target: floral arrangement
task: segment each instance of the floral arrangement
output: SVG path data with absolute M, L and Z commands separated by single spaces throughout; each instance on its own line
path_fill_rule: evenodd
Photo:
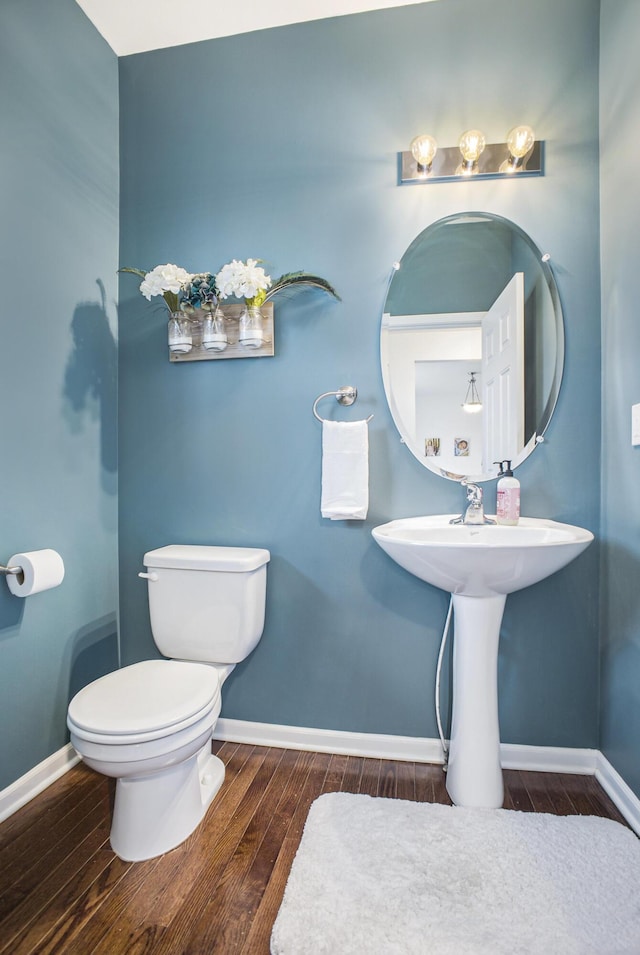
M 248 259 L 246 263 L 234 259 L 220 270 L 214 279 L 220 298 L 224 299 L 230 296 L 238 298 L 244 298 L 247 306 L 251 307 L 263 304 L 266 298 L 267 289 L 272 285 L 271 277 L 265 274 L 264 269 L 258 266 L 258 260 Z
M 188 281 L 183 288 L 183 306 L 187 311 L 194 309 L 213 310 L 217 304 L 218 296 L 215 282 L 215 278 L 212 274 L 208 273 L 200 273 L 190 276 Z
M 131 273 L 141 277 L 140 291 L 150 301 L 152 297 L 161 295 L 171 313 L 200 309 L 213 310 L 220 299 L 231 297 L 243 299 L 248 307 L 259 307 L 279 293 L 305 286 L 319 288 L 340 301 L 339 295 L 329 283 L 320 277 L 304 272 L 286 273 L 274 281 L 259 264 L 259 260 L 248 258 L 246 263 L 235 259 L 221 268 L 215 276 L 210 272 L 193 274 L 173 264 L 160 265 L 148 272 L 133 268 L 121 268 L 120 272 Z

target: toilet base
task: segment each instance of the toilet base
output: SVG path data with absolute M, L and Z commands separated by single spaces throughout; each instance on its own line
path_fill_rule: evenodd
M 119 778 L 117 782 L 110 840 L 113 851 L 124 861 L 141 861 L 161 855 L 178 846 L 196 829 L 224 781 L 225 770 L 223 762 L 211 753 L 210 738 L 199 753 L 162 771 L 145 776 Z

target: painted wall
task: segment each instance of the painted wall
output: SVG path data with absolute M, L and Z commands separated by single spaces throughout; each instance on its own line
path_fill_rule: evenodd
M 369 536 L 372 526 L 398 516 L 461 510 L 461 489 L 423 469 L 401 445 L 385 403 L 378 359 L 379 325 L 390 267 L 427 224 L 458 211 L 488 210 L 516 221 L 540 247 L 551 252 L 566 313 L 567 361 L 563 388 L 547 442 L 520 468 L 524 514 L 551 517 L 598 530 L 600 410 L 598 207 L 598 1 L 594 0 L 484 0 L 452 0 L 274 29 L 121 59 L 121 264 L 147 268 L 169 260 L 194 271 L 217 268 L 233 257 L 262 256 L 274 274 L 303 267 L 328 277 L 343 295 L 339 304 L 315 293 L 276 303 L 276 358 L 169 364 L 166 349 L 166 316 L 139 296 L 133 278 L 122 276 L 120 288 L 120 544 L 122 637 L 125 663 L 154 655 L 144 583 L 137 578 L 146 549 L 175 542 L 257 545 L 271 549 L 264 639 L 225 685 L 223 712 L 226 717 L 356 731 L 436 736 L 431 690 L 448 597 L 412 578 L 389 560 Z M 595 747 L 598 741 L 598 551 L 594 545 L 569 568 L 507 601 L 500 655 L 501 738 L 516 743 Z M 524 120 L 547 142 L 545 178 L 398 188 L 397 155 L 418 131 L 429 130 L 445 145 L 456 142 L 461 130 L 478 125 L 492 142 Z M 371 423 L 371 505 L 367 522 L 339 523 L 320 519 L 320 428 L 310 412 L 315 396 L 346 383 L 359 387 L 359 402 L 348 412 L 327 400 L 320 410 L 329 417 L 376 415 Z M 489 509 L 495 504 L 495 484 L 486 486 Z
M 640 350 L 637 271 L 640 258 L 640 237 L 638 227 L 639 183 L 629 169 L 629 159 L 640 147 L 640 66 L 637 55 L 637 40 L 640 35 L 640 8 L 635 0 L 602 0 L 601 103 L 602 303 L 603 391 L 602 490 L 602 580 L 603 584 L 602 633 L 601 743 L 603 753 L 640 797 L 640 602 L 638 598 L 640 501 L 637 493 L 640 476 L 640 448 L 631 446 L 631 405 L 640 402 L 640 382 L 637 357 Z
M 3 503 L 0 509 L 0 563 L 17 552 L 54 547 L 64 558 L 67 574 L 61 587 L 23 600 L 13 596 L 0 581 L 0 789 L 7 785 L 67 743 L 66 708 L 71 694 L 90 679 L 116 666 L 117 551 L 116 468 L 116 281 L 118 230 L 117 60 L 73 0 L 7 0 L 0 14 L 2 54 L 0 58 L 1 198 L 0 275 L 3 297 L 0 366 L 3 408 L 0 424 L 3 470 Z

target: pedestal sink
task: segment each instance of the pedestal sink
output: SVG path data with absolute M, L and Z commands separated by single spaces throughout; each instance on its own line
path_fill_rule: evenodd
M 452 722 L 446 787 L 455 805 L 496 809 L 502 806 L 504 793 L 500 757 L 497 684 L 497 662 L 500 627 L 507 594 L 534 584 L 559 570 L 580 554 L 593 539 L 593 534 L 585 529 L 544 519 L 521 518 L 517 526 L 450 524 L 452 515 L 437 515 L 396 520 L 374 528 L 372 534 L 377 543 L 402 567 L 422 580 L 451 593 L 454 607 L 453 690 Z

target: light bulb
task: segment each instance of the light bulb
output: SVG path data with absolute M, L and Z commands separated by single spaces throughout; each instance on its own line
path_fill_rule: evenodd
M 432 163 L 437 151 L 437 141 L 430 135 L 425 134 L 417 136 L 413 139 L 410 145 L 411 152 L 417 164 L 419 172 L 426 172 L 430 171 Z
M 535 141 L 535 135 L 533 129 L 525 125 L 517 126 L 510 130 L 507 136 L 507 146 L 512 157 L 517 160 L 524 158 L 531 149 Z
M 459 141 L 459 148 L 465 162 L 467 169 L 469 169 L 476 164 L 485 147 L 486 143 L 484 134 L 480 130 L 472 129 L 463 133 Z
M 524 168 L 524 161 L 530 152 L 535 142 L 535 135 L 533 129 L 528 126 L 524 125 L 515 127 L 509 131 L 507 138 L 507 145 L 509 156 L 500 166 L 500 172 L 513 173 L 520 171 Z

